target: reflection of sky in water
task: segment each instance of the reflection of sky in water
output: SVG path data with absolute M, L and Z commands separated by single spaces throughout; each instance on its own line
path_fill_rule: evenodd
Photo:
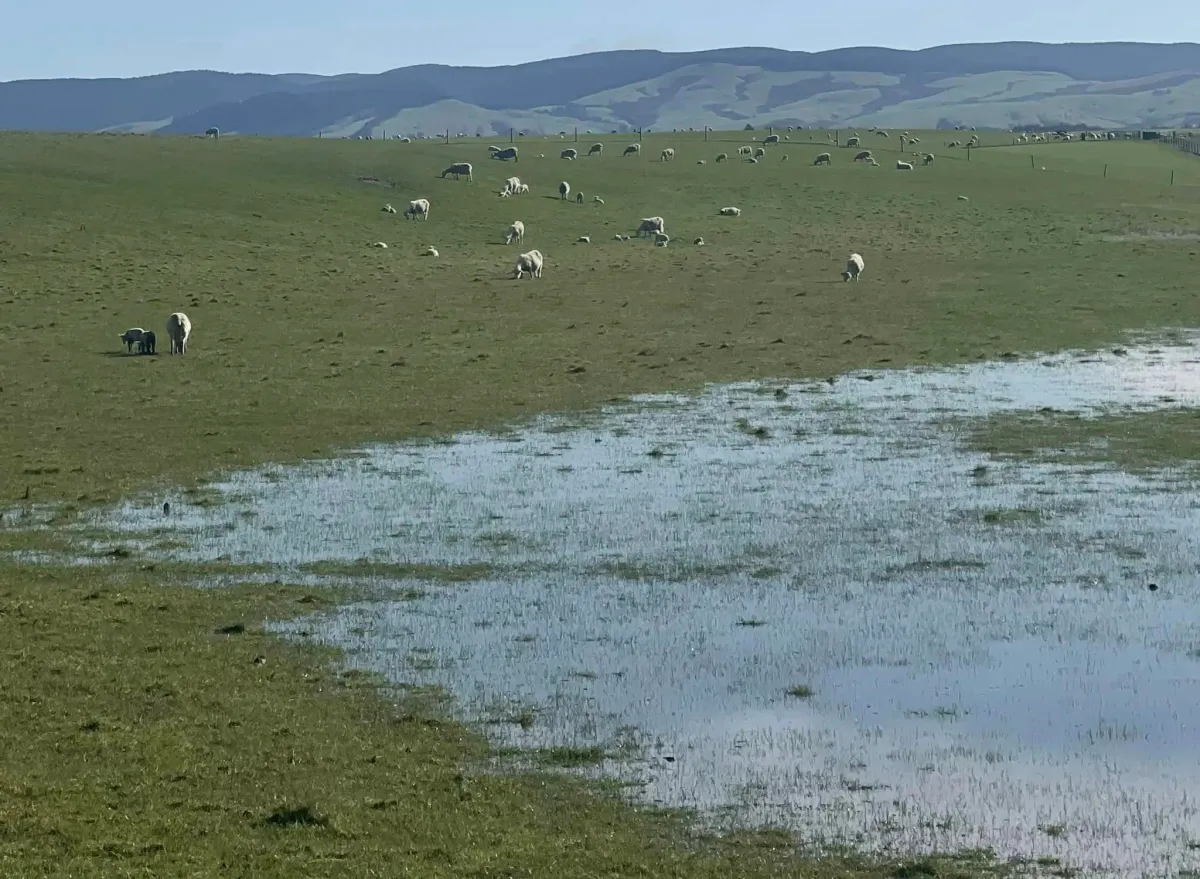
M 526 705 L 540 709 L 534 727 L 489 726 L 507 741 L 530 745 L 611 743 L 629 725 L 652 747 L 638 772 L 650 801 L 702 807 L 737 803 L 742 821 L 783 821 L 820 838 L 902 850 L 992 845 L 1004 855 L 1057 856 L 1084 868 L 1114 867 L 1129 876 L 1200 867 L 1186 841 L 1200 838 L 1200 817 L 1187 792 L 1200 783 L 1198 637 L 1196 494 L 1191 484 L 1144 480 L 1103 468 L 1003 463 L 958 450 L 937 417 L 1050 407 L 1067 410 L 1198 404 L 1200 386 L 1193 348 L 1134 349 L 1126 355 L 1066 356 L 937 372 L 892 372 L 789 387 L 783 396 L 748 385 L 715 387 L 694 400 L 654 397 L 646 410 L 618 406 L 575 428 L 549 417 L 507 439 L 468 434 L 451 443 L 376 449 L 344 461 L 237 474 L 220 489 L 245 499 L 208 509 L 181 506 L 169 525 L 195 541 L 169 557 L 292 564 L 334 559 L 435 563 L 488 562 L 496 569 L 486 581 L 430 586 L 427 599 L 355 607 L 296 625 L 351 646 L 353 661 L 402 680 L 445 683 L 475 717 L 497 720 Z M 99 520 L 153 538 L 165 521 L 132 502 Z M 798 683 L 813 687 L 812 699 L 785 695 Z M 1037 827 L 1064 824 L 1060 837 Z

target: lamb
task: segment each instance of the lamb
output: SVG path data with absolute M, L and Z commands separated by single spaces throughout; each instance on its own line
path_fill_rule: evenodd
M 900 160 L 897 160 L 896 165 L 896 170 L 913 170 L 913 164 L 911 163 Z
M 864 263 L 862 257 L 856 253 L 852 253 L 848 260 L 846 270 L 842 273 L 844 281 L 858 280 L 864 268 Z
M 860 144 L 860 138 L 856 136 L 848 138 L 845 145 L 847 148 L 858 147 Z
M 427 199 L 421 198 L 410 202 L 409 207 L 405 210 L 404 215 L 406 219 L 412 219 L 418 216 L 423 220 L 427 220 L 430 212 L 430 203 Z
M 662 150 L 660 157 L 660 161 L 665 162 L 674 159 L 675 153 L 674 148 L 667 148 Z
M 587 154 L 588 156 L 597 155 L 602 155 L 603 151 L 603 143 L 594 143 L 589 149 Z
M 776 144 L 780 142 L 780 136 L 772 134 L 766 137 L 763 142 L 765 144 Z
M 728 160 L 728 155 L 725 153 L 721 153 L 716 157 L 715 161 L 716 163 L 727 162 Z
M 568 182 L 564 181 L 559 184 L 560 200 L 566 200 L 569 194 L 570 190 L 570 186 Z
M 623 152 L 623 156 L 635 155 L 640 153 L 640 143 L 635 143 L 627 146 Z
M 519 255 L 515 268 L 515 279 L 520 279 L 527 274 L 531 277 L 536 278 L 541 278 L 543 269 L 544 260 L 542 254 L 536 249 Z
M 453 175 L 456 180 L 465 175 L 469 182 L 473 182 L 472 164 L 463 162 L 464 163 L 454 163 L 449 166 L 442 172 L 441 176 L 443 179 L 449 174 Z
M 670 241 L 670 237 L 666 233 L 660 232 L 655 235 L 654 242 L 655 246 L 666 247 Z
M 530 189 L 527 184 L 522 184 L 519 188 L 519 194 L 524 195 L 529 194 Z
M 167 332 L 170 343 L 170 353 L 184 355 L 186 351 L 187 344 L 192 328 L 190 320 L 187 315 L 181 312 L 170 314 L 166 324 Z
M 389 203 L 384 206 L 380 211 L 391 214 L 395 214 L 396 212 L 395 208 Z
M 814 160 L 813 165 L 831 164 L 831 154 L 827 152 L 818 155 Z
M 561 151 L 560 158 L 566 160 L 575 160 L 578 156 L 577 150 L 573 148 L 569 148 Z
M 647 234 L 658 233 L 665 233 L 665 221 L 660 217 L 653 217 L 649 218 L 644 218 L 641 222 L 636 234 L 640 237 L 643 233 Z
M 146 330 L 137 327 L 128 329 L 122 334 L 120 334 L 120 340 L 127 345 L 127 353 L 132 353 L 134 344 L 139 344 Z
M 519 161 L 518 156 L 518 149 L 514 146 L 491 153 L 491 158 L 504 161 L 510 159 L 515 161 Z
M 871 150 L 862 150 L 855 155 L 854 162 L 867 161 L 872 160 L 873 155 Z
M 923 157 L 923 165 L 929 165 L 933 164 L 935 160 L 935 155 L 927 153 Z
M 138 344 L 138 350 L 140 354 L 154 355 L 156 352 L 156 335 L 153 331 L 147 330 L 143 332 L 142 337 Z
M 519 220 L 513 222 L 507 234 L 505 244 L 508 245 L 515 241 L 519 242 L 523 240 L 525 229 L 523 222 Z
M 740 216 L 741 208 L 731 206 L 729 207 L 724 207 L 719 210 L 719 215 L 726 216 Z

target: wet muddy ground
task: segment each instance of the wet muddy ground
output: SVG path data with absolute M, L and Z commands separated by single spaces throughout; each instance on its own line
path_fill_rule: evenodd
M 1200 405 L 1200 347 L 1177 343 L 920 372 L 857 373 L 826 382 L 718 386 L 695 398 L 645 397 L 580 420 L 546 418 L 504 436 L 469 434 L 445 442 L 372 449 L 346 460 L 236 474 L 215 488 L 220 502 L 194 505 L 176 499 L 167 518 L 158 499 L 129 503 L 84 522 L 82 527 L 120 532 L 126 547 L 168 560 L 270 565 L 289 577 L 313 576 L 332 561 L 348 582 L 358 570 L 389 586 L 380 599 L 280 627 L 348 646 L 352 663 L 400 681 L 442 685 L 504 745 L 558 749 L 586 764 L 604 754 L 634 758 L 605 766 L 647 801 L 700 808 L 719 822 L 784 824 L 814 841 L 904 852 L 991 847 L 1004 857 L 1057 859 L 1090 875 L 1159 876 L 1200 869 L 1200 744 L 1200 612 L 1197 608 L 1200 494 L 1191 479 L 1172 472 L 1135 476 L 1106 466 L 999 460 L 964 449 L 957 420 L 1043 409 L 1090 414 Z M 417 567 L 480 566 L 468 577 L 398 576 Z

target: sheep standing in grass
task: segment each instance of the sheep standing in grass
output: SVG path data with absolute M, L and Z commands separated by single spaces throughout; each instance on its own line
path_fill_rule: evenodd
M 577 192 L 576 195 L 576 200 L 575 198 L 577 204 L 584 204 L 584 196 L 582 192 Z
M 523 240 L 525 229 L 523 222 L 519 220 L 513 222 L 507 234 L 505 244 L 508 245 L 515 241 L 519 242 Z
M 514 176 L 507 179 L 504 186 L 503 191 L 511 195 L 518 193 L 522 184 L 519 177 Z
M 522 183 L 519 189 L 518 194 L 525 195 L 529 194 L 530 189 L 527 184 Z
M 145 332 L 144 328 L 128 328 L 120 337 L 120 341 L 127 345 L 127 353 L 132 353 L 133 346 L 140 342 Z
M 772 134 L 766 137 L 763 142 L 765 144 L 777 144 L 781 141 L 779 135 Z
M 166 324 L 167 334 L 170 341 L 170 353 L 184 355 L 186 350 L 192 327 L 190 320 L 187 315 L 181 312 L 170 314 Z
M 752 154 L 753 148 L 749 146 L 742 146 L 738 148 L 738 154 L 748 156 Z
M 525 274 L 533 278 L 542 278 L 544 260 L 543 255 L 536 249 L 519 255 L 515 268 L 515 279 L 521 279 Z
M 813 165 L 831 164 L 831 154 L 827 152 L 818 155 L 814 160 Z
M 566 160 L 575 160 L 578 156 L 577 150 L 573 148 L 570 148 L 560 151 L 560 158 Z
M 562 181 L 559 186 L 560 199 L 565 201 L 570 193 L 570 186 L 568 182 Z
M 717 155 L 715 162 L 717 163 L 728 162 L 728 156 L 725 152 Z
M 933 154 L 928 153 L 923 155 L 923 165 L 929 165 L 934 164 L 935 158 Z
M 864 268 L 864 262 L 862 257 L 856 253 L 852 253 L 848 260 L 846 269 L 843 273 L 844 281 L 858 280 Z
M 640 143 L 635 143 L 627 146 L 623 152 L 623 156 L 635 155 L 640 153 Z
M 753 154 L 753 158 L 757 159 L 761 159 L 765 157 L 766 152 L 764 148 L 760 147 L 754 150 Z
M 665 247 L 669 244 L 670 238 L 666 233 L 659 232 L 655 234 L 654 241 L 655 246 Z
M 858 162 L 862 161 L 865 162 L 872 159 L 873 155 L 871 150 L 862 150 L 855 155 L 854 162 Z
M 138 350 L 140 354 L 154 355 L 156 352 L 156 335 L 153 331 L 147 330 L 143 332 L 142 337 L 138 344 Z
M 589 149 L 587 154 L 588 156 L 597 155 L 602 155 L 603 151 L 603 143 L 594 143 Z
M 639 237 L 644 234 L 651 235 L 649 234 L 665 233 L 665 220 L 661 217 L 643 218 L 638 228 L 637 233 Z
M 461 163 L 454 163 L 447 167 L 440 175 L 444 179 L 448 174 L 453 175 L 455 180 L 459 180 L 461 176 L 466 176 L 469 182 L 473 182 L 473 173 L 472 164 L 463 162 Z
M 896 160 L 896 170 L 913 170 L 913 166 L 912 163 L 907 162 L 900 160 Z
M 412 219 L 419 216 L 423 220 L 427 220 L 430 212 L 430 203 L 427 199 L 421 198 L 410 202 L 408 207 L 404 212 L 405 219 Z
M 859 137 L 855 136 L 847 139 L 845 146 L 848 148 L 858 147 L 861 141 Z
M 675 152 L 673 148 L 667 148 L 662 150 L 660 157 L 660 162 L 664 162 L 675 159 Z
M 719 210 L 719 214 L 722 216 L 740 216 L 741 208 L 731 206 L 729 207 L 724 207 Z
M 518 149 L 514 146 L 491 153 L 491 158 L 504 161 L 511 159 L 515 161 L 519 161 L 518 154 Z

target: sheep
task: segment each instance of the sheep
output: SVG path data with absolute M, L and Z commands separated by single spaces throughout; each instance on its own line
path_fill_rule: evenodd
M 396 212 L 395 208 L 388 202 L 380 211 L 391 214 L 395 214 Z
M 599 196 L 594 196 L 592 201 L 596 204 L 601 205 L 605 203 L 603 199 Z
M 935 161 L 935 155 L 927 153 L 922 157 L 923 165 L 932 165 Z
M 456 180 L 465 175 L 469 182 L 473 182 L 473 171 L 471 163 L 454 163 L 447 167 L 440 175 L 444 179 L 449 174 L 453 175 Z
M 522 184 L 519 177 L 513 176 L 506 179 L 504 186 L 504 191 L 506 191 L 510 194 L 515 194 L 519 191 Z
M 911 163 L 900 160 L 896 160 L 896 170 L 913 170 L 913 164 Z
M 589 149 L 587 154 L 588 156 L 597 155 L 602 155 L 603 151 L 603 143 L 594 143 Z
M 964 195 L 959 195 L 956 200 L 965 201 L 969 201 L 968 197 Z
M 877 160 L 872 156 L 867 159 L 866 162 L 869 166 L 879 167 Z
M 665 233 L 661 232 L 655 234 L 654 242 L 655 246 L 666 247 L 670 241 L 670 237 Z
M 170 353 L 184 355 L 186 352 L 187 344 L 192 328 L 190 320 L 187 315 L 181 312 L 177 312 L 170 315 L 166 324 L 167 334 L 170 341 Z
M 698 160 L 696 164 L 699 165 L 706 165 L 706 160 L 702 159 Z
M 489 145 L 487 148 L 489 155 L 493 155 L 501 151 L 500 147 L 493 145 Z
M 388 245 L 384 242 L 375 242 L 370 246 L 377 248 L 383 249 L 387 249 Z
M 665 233 L 665 221 L 660 217 L 653 217 L 649 218 L 644 218 L 641 222 L 636 234 L 640 237 L 643 233 L 647 234 L 658 233 Z
M 405 210 L 404 215 L 406 219 L 412 219 L 418 216 L 427 221 L 430 210 L 430 203 L 427 199 L 421 198 L 410 202 L 409 207 Z
M 577 192 L 576 195 L 576 200 L 575 198 L 577 204 L 584 204 L 584 196 L 582 192 Z
M 214 127 L 211 127 L 205 130 L 205 137 L 210 137 L 214 139 L 219 139 L 220 133 L 218 128 Z
M 591 242 L 590 236 L 581 236 L 577 239 L 576 243 L 581 243 L 585 244 Z
M 526 274 L 533 278 L 541 278 L 543 269 L 544 260 L 542 254 L 536 249 L 519 255 L 518 259 L 515 266 L 515 279 L 519 280 Z
M 560 199 L 565 201 L 570 193 L 570 186 L 568 182 L 562 181 L 559 186 Z
M 504 161 L 511 159 L 515 161 L 519 161 L 518 154 L 518 149 L 514 146 L 491 153 L 491 158 Z
M 412 142 L 410 138 L 406 136 L 400 138 L 400 142 L 405 144 L 410 143 Z
M 781 161 L 787 161 L 788 159 L 788 155 L 784 153 L 781 157 Z
M 766 152 L 764 148 L 760 147 L 754 150 L 753 155 L 754 159 L 760 159 L 765 157 Z
M 759 163 L 759 159 L 757 158 L 752 157 L 745 160 L 749 163 L 755 164 Z
M 831 164 L 831 154 L 827 152 L 818 155 L 814 160 L 813 165 Z
M 507 189 L 503 189 L 497 194 L 501 198 L 507 198 L 511 196 L 511 192 Z
M 138 352 L 141 354 L 154 355 L 156 352 L 156 335 L 153 331 L 147 330 L 143 332 L 142 337 L 138 344 Z
M 527 184 L 521 184 L 519 188 L 518 194 L 525 195 L 529 194 L 530 189 Z
M 627 146 L 623 152 L 623 156 L 635 155 L 640 153 L 641 146 L 640 143 L 635 143 Z
M 842 273 L 844 281 L 858 280 L 864 268 L 864 263 L 862 257 L 856 253 L 852 253 L 849 258 L 847 263 L 846 270 Z
M 703 246 L 705 242 L 702 237 L 697 237 L 694 241 L 694 245 L 699 246 Z
M 911 136 L 909 140 L 910 145 L 920 143 L 920 138 L 915 136 Z
M 135 327 L 128 329 L 122 334 L 119 337 L 122 342 L 126 344 L 127 348 L 127 353 L 131 353 L 135 344 L 140 342 L 144 334 L 144 329 Z
M 622 241 L 626 240 L 625 236 L 622 235 L 618 233 L 614 235 L 614 240 L 618 241 Z
M 674 159 L 675 153 L 674 148 L 667 148 L 662 150 L 660 157 L 660 162 L 665 162 Z
M 883 130 L 877 130 L 876 133 L 877 135 L 885 138 L 889 138 L 888 132 Z
M 570 148 L 560 151 L 560 158 L 566 160 L 575 160 L 578 156 L 577 150 L 573 148 Z
M 860 144 L 860 138 L 856 136 L 847 139 L 845 146 L 848 148 L 858 147 Z
M 429 246 L 424 252 L 424 256 L 438 257 L 439 253 L 437 249 L 433 246 Z
M 856 154 L 853 161 L 856 162 L 872 160 L 873 155 L 871 150 L 862 150 Z
M 753 148 L 749 146 L 742 146 L 738 148 L 738 155 L 751 155 L 753 151 Z
M 513 222 L 507 234 L 505 244 L 508 245 L 515 241 L 519 242 L 523 240 L 525 229 L 523 222 L 519 220 Z
M 740 216 L 741 208 L 731 206 L 729 207 L 724 207 L 719 210 L 719 215 L 724 216 Z
M 725 152 L 717 155 L 715 162 L 717 163 L 728 162 L 728 156 Z
M 777 144 L 781 141 L 779 135 L 772 134 L 766 137 L 763 142 L 765 144 Z

